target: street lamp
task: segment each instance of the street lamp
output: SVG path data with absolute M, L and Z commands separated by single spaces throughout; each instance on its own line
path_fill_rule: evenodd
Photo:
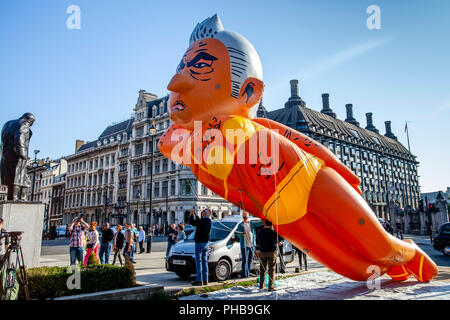
M 33 165 L 34 170 L 33 171 L 33 178 L 31 194 L 31 203 L 34 199 L 34 193 L 35 179 L 35 175 L 37 167 L 37 154 L 41 151 L 39 150 L 34 150 L 35 157 Z
M 156 129 L 154 125 L 154 121 L 153 121 L 149 129 L 149 133 L 151 137 L 151 155 L 150 176 L 150 198 L 148 218 L 149 222 L 148 234 L 147 243 L 147 253 L 151 253 L 152 239 L 152 194 L 153 188 L 152 184 L 153 174 L 153 168 L 154 146 L 154 136 L 156 132 Z

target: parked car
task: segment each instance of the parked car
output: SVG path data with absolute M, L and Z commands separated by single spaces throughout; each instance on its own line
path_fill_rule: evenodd
M 208 264 L 210 276 L 215 280 L 222 281 L 229 279 L 232 274 L 237 273 L 241 271 L 242 259 L 239 239 L 234 232 L 242 222 L 242 216 L 230 216 L 223 219 L 212 221 L 208 254 Z M 193 231 L 185 240 L 173 246 L 166 260 L 166 269 L 175 273 L 181 278 L 189 278 L 191 274 L 196 274 L 195 255 L 195 245 L 194 241 L 195 231 Z M 284 259 L 287 264 L 293 261 L 295 252 L 291 244 L 286 241 L 284 243 Z M 254 223 L 256 229 L 262 228 L 263 224 L 261 220 L 256 218 L 250 218 L 250 223 Z M 253 271 L 258 267 L 258 260 L 254 258 L 251 268 Z
M 440 227 L 438 235 L 433 239 L 433 246 L 435 250 L 440 251 L 444 254 L 448 256 L 450 256 L 450 223 L 445 223 Z
M 57 238 L 64 237 L 65 237 L 66 233 L 66 226 L 64 225 L 62 226 L 57 226 L 56 229 L 56 236 Z

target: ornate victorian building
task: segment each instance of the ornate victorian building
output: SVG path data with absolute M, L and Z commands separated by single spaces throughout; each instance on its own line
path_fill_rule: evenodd
M 64 207 L 65 223 L 69 223 L 77 215 L 83 213 L 88 221 L 96 221 L 100 223 L 107 221 L 113 224 L 129 221 L 147 228 L 150 217 L 150 195 L 152 191 L 152 222 L 161 225 L 167 223 L 187 222 L 189 210 L 193 208 L 200 210 L 207 207 L 211 208 L 218 218 L 231 213 L 232 205 L 212 192 L 197 181 L 189 169 L 173 162 L 162 155 L 157 148 L 158 139 L 171 123 L 167 110 L 167 97 L 160 98 L 141 89 L 134 110 L 134 117 L 109 127 L 94 141 L 86 143 L 77 140 L 75 154 L 66 157 L 68 164 Z M 152 135 L 149 128 L 155 129 Z

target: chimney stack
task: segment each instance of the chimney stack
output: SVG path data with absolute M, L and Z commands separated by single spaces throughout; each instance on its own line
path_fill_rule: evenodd
M 367 129 L 374 132 L 379 133 L 379 130 L 377 129 L 376 128 L 373 124 L 372 117 L 372 113 L 370 112 L 368 113 L 366 113 L 366 117 L 367 123 L 366 129 Z
M 78 152 L 78 151 L 83 144 L 84 144 L 84 141 L 82 140 L 76 140 L 75 153 Z
M 298 80 L 294 79 L 292 80 L 290 80 L 291 96 L 292 97 L 298 97 Z
M 386 136 L 393 139 L 397 140 L 397 137 L 392 133 L 391 126 L 391 121 L 385 121 L 385 127 L 386 131 L 385 136 Z
M 352 111 L 353 105 L 351 104 L 347 104 L 345 105 L 346 109 L 346 113 L 347 117 L 346 117 L 345 121 L 357 126 L 359 126 L 359 122 L 357 122 L 355 118 L 353 116 L 353 109 Z
M 329 95 L 328 93 L 324 93 L 323 95 L 322 93 L 322 100 L 323 108 L 320 112 L 328 115 L 334 118 L 336 118 L 336 115 L 330 107 L 329 104 Z
M 304 107 L 307 105 L 306 104 L 301 98 L 299 95 L 298 82 L 298 80 L 294 79 L 290 81 L 291 96 L 285 104 L 286 109 L 287 108 L 289 107 L 298 106 Z

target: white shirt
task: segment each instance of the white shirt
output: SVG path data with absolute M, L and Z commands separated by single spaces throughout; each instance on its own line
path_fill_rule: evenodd
M 250 224 L 248 223 L 244 223 L 245 237 L 245 246 L 249 248 L 253 247 L 253 235 Z
M 145 238 L 145 234 L 144 230 L 140 230 L 138 234 L 138 242 L 140 242 L 144 240 Z
M 94 247 L 98 242 L 99 244 L 99 235 L 97 230 L 93 231 L 89 231 L 88 235 L 87 236 L 89 245 L 90 244 L 94 244 Z

